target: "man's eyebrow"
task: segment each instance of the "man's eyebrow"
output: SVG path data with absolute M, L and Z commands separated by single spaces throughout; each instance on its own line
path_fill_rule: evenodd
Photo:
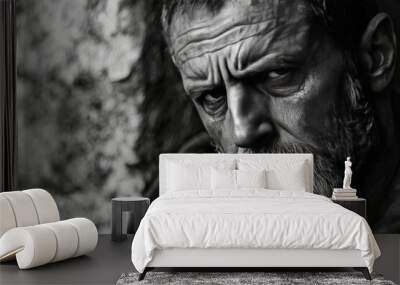
M 263 56 L 253 60 L 247 64 L 244 68 L 236 68 L 230 67 L 229 72 L 231 77 L 238 80 L 246 79 L 258 76 L 264 73 L 272 71 L 277 69 L 284 68 L 293 67 L 301 65 L 305 60 L 306 52 L 304 51 L 293 52 L 289 53 L 289 52 L 282 51 L 280 52 L 268 53 Z
M 300 51 L 291 53 L 279 52 L 269 53 L 253 61 L 247 66 L 243 69 L 240 70 L 233 67 L 229 68 L 229 76 L 234 79 L 238 80 L 247 79 L 258 76 L 264 73 L 275 69 L 284 66 L 295 66 L 302 63 L 305 59 L 306 51 L 302 50 Z M 195 98 L 205 92 L 215 90 L 215 89 L 226 88 L 220 84 L 211 82 L 210 78 L 204 80 L 196 78 L 197 79 L 191 78 L 189 84 L 188 82 L 185 88 L 188 95 Z

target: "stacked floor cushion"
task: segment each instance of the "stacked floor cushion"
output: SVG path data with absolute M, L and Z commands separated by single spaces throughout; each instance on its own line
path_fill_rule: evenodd
M 59 211 L 53 198 L 48 192 L 42 189 L 29 189 L 31 190 L 7 192 L 0 193 L 0 261 L 4 261 L 16 258 L 18 265 L 21 269 L 26 269 L 61 260 L 86 254 L 96 248 L 98 235 L 95 225 L 89 220 L 85 218 L 77 218 L 60 221 Z

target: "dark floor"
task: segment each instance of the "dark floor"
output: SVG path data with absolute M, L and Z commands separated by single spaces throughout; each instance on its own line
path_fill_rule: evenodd
M 100 235 L 99 242 L 96 250 L 88 256 L 80 257 L 28 270 L 19 270 L 15 262 L 4 263 L 0 265 L 0 285 L 17 284 L 115 284 L 121 274 L 125 272 L 130 272 L 135 271 L 130 259 L 130 249 L 132 237 L 121 243 L 113 243 L 109 235 Z M 375 235 L 382 252 L 382 257 L 377 260 L 373 272 L 383 274 L 385 278 L 400 284 L 400 235 Z

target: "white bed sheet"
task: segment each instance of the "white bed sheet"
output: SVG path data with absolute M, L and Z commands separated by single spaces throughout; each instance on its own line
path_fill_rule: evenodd
M 358 249 L 367 266 L 372 273 L 374 260 L 381 254 L 367 222 L 360 216 L 334 203 L 328 198 L 318 195 L 305 192 L 252 189 L 245 190 L 220 193 L 219 197 L 203 194 L 199 196 L 198 191 L 186 191 L 182 193 L 171 192 L 160 197 L 153 202 L 141 222 L 132 244 L 132 261 L 136 269 L 141 273 L 152 259 L 155 249 L 178 248 L 237 248 L 310 249 Z

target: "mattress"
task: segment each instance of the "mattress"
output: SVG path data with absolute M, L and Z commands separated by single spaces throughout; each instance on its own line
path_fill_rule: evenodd
M 258 189 L 243 190 L 210 195 L 199 195 L 197 191 L 171 192 L 165 194 L 154 201 L 141 222 L 132 244 L 132 261 L 136 269 L 141 273 L 152 259 L 156 249 L 181 248 L 197 248 L 202 249 L 215 248 L 278 249 L 308 249 L 359 250 L 366 265 L 371 272 L 374 261 L 381 254 L 368 224 L 364 218 L 334 203 L 328 198 L 311 193 L 296 191 L 285 191 Z

